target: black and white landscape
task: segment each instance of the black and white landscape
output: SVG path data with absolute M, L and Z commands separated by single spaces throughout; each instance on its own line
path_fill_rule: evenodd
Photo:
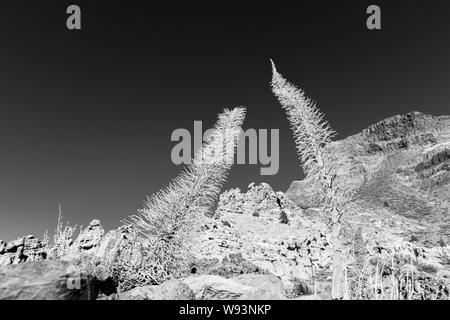
M 80 29 L 66 27 L 68 3 L 50 1 L 23 6 L 5 3 L 0 14 L 0 147 L 0 300 L 448 300 L 450 296 L 450 45 L 450 6 L 443 2 L 400 1 L 393 3 L 378 2 L 381 14 L 380 29 L 367 28 L 369 2 L 350 1 L 317 5 L 303 3 L 217 4 L 140 4 L 77 2 L 81 14 Z M 197 149 L 188 142 L 190 163 L 181 166 L 173 160 L 175 129 L 190 133 L 199 119 L 210 134 Z M 262 176 L 261 135 L 252 150 L 250 138 L 241 134 L 247 129 L 279 131 L 279 138 L 264 146 L 277 170 Z M 245 163 L 235 163 L 241 141 L 246 143 Z

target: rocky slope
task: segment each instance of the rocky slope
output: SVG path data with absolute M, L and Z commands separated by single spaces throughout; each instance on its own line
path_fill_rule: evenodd
M 340 171 L 338 180 L 345 186 L 352 185 L 358 190 L 359 197 L 355 203 L 359 214 L 370 215 L 373 219 L 382 218 L 381 223 L 392 223 L 391 218 L 403 225 L 394 233 L 401 233 L 404 238 L 414 243 L 430 247 L 449 244 L 450 220 L 449 212 L 450 204 L 450 116 L 437 117 L 415 112 L 404 115 L 388 118 L 377 123 L 357 134 L 331 144 L 329 150 L 338 157 L 344 155 L 349 156 L 352 162 L 351 166 Z M 303 208 L 315 206 L 314 199 L 308 198 L 308 191 L 301 181 L 294 181 L 286 194 L 295 203 Z
M 98 220 L 94 220 L 74 239 L 70 239 L 68 249 L 62 260 L 77 267 L 89 265 L 87 280 L 90 284 L 87 296 L 105 299 L 270 299 L 303 298 L 317 292 L 316 298 L 329 298 L 331 253 L 325 225 L 326 221 L 315 198 L 302 181 L 294 181 L 286 193 L 276 192 L 267 184 L 250 184 L 247 190 L 231 189 L 221 195 L 213 217 L 204 217 L 202 224 L 194 231 L 193 258 L 191 276 L 158 286 L 146 286 L 119 293 L 111 282 L 114 276 L 107 266 L 119 256 L 125 261 L 140 261 L 140 253 L 134 246 L 134 231 L 128 226 L 105 233 Z M 450 295 L 450 222 L 449 217 L 450 195 L 450 116 L 435 117 L 419 113 L 412 113 L 401 116 L 391 117 L 371 126 L 360 133 L 330 144 L 329 150 L 336 158 L 349 157 L 351 164 L 340 168 L 337 180 L 343 187 L 356 189 L 358 196 L 345 213 L 342 237 L 344 241 L 349 277 L 357 271 L 364 268 L 364 279 L 378 279 L 370 298 L 382 292 L 392 298 L 435 299 L 448 299 Z M 29 236 L 7 243 L 0 241 L 0 277 L 16 291 L 0 286 L 0 297 L 11 298 L 20 291 L 20 283 L 32 283 L 33 276 L 22 275 L 15 280 L 11 278 L 19 264 L 25 262 L 36 265 L 46 279 L 46 289 L 59 284 L 71 275 L 66 265 L 41 265 L 39 261 L 47 259 L 53 255 L 42 240 Z M 61 289 L 61 297 L 86 297 L 86 293 L 77 295 Z M 46 268 L 58 270 L 56 279 L 50 279 Z
M 345 216 L 344 237 L 350 252 L 356 231 L 360 227 L 362 237 L 370 259 L 375 264 L 393 256 L 402 261 L 395 261 L 399 268 L 408 261 L 413 266 L 418 278 L 423 279 L 420 286 L 431 287 L 426 283 L 436 281 L 446 283 L 443 295 L 427 292 L 426 297 L 447 297 L 449 292 L 448 279 L 450 272 L 449 238 L 450 174 L 450 116 L 435 117 L 415 112 L 401 116 L 391 117 L 371 126 L 360 133 L 343 140 L 334 142 L 328 148 L 337 158 L 346 156 L 351 159 L 350 165 L 341 168 L 337 180 L 343 187 L 356 189 L 358 197 L 350 207 Z M 269 272 L 278 276 L 289 286 L 301 282 L 308 292 L 329 281 L 329 270 L 330 254 L 324 228 L 324 218 L 314 197 L 302 181 L 294 181 L 286 193 L 274 192 L 266 183 L 259 186 L 251 184 L 246 192 L 242 193 L 239 189 L 232 189 L 221 195 L 215 216 L 216 220 L 206 224 L 199 233 L 198 256 L 219 258 L 230 252 L 240 252 L 249 261 Z M 425 269 L 430 272 L 421 273 Z

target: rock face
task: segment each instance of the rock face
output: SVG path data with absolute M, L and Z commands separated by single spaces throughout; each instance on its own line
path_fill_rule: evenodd
M 140 287 L 135 288 L 126 292 L 120 293 L 113 299 L 117 300 L 195 300 L 195 295 L 193 291 L 189 286 L 182 282 L 178 280 L 168 280 L 160 285 Z
M 184 280 L 184 283 L 190 287 L 195 294 L 196 300 L 276 300 L 285 299 L 284 292 L 284 288 L 279 278 L 268 275 L 242 275 L 234 278 L 228 279 L 213 275 L 202 275 L 200 276 L 193 276 Z
M 241 274 L 268 274 L 280 277 L 286 286 L 290 286 L 292 281 L 300 279 L 308 280 L 313 272 L 317 273 L 327 268 L 329 261 L 328 242 L 323 232 L 324 226 L 318 215 L 315 220 L 307 219 L 302 210 L 294 205 L 281 193 L 274 192 L 269 185 L 265 184 L 258 185 L 252 184 L 246 194 L 242 194 L 236 188 L 221 195 L 215 217 L 198 230 L 197 241 L 194 251 L 198 259 L 205 261 L 209 259 L 214 267 L 208 267 L 207 271 L 197 270 L 202 274 L 216 274 L 229 278 L 237 275 L 226 267 L 232 257 L 238 257 L 244 260 L 240 265 L 250 265 L 254 267 L 238 269 Z M 216 271 L 221 269 L 222 273 Z
M 226 279 L 219 276 L 211 275 L 203 275 L 201 276 L 196 276 L 187 278 L 183 282 L 192 289 L 195 295 L 196 300 L 236 300 L 245 293 L 250 291 L 253 289 L 251 287 L 243 285 L 230 279 Z
M 60 261 L 38 261 L 0 267 L 0 300 L 87 300 L 96 299 L 97 293 L 95 282 L 91 276 L 81 272 L 78 268 L 69 263 Z
M 241 300 L 281 300 L 286 299 L 286 290 L 282 282 L 278 277 L 271 275 L 243 274 L 245 275 L 238 276 L 231 279 L 243 285 L 248 286 L 252 288 L 252 290 L 246 292 L 238 298 Z
M 215 218 L 220 218 L 224 214 L 236 213 L 248 215 L 249 214 L 257 217 L 270 211 L 280 212 L 279 213 L 282 220 L 281 213 L 284 210 L 289 211 L 289 215 L 293 218 L 297 217 L 294 211 L 299 209 L 282 193 L 274 191 L 268 184 L 264 183 L 257 185 L 251 182 L 246 193 L 242 193 L 239 188 L 229 190 L 220 195 L 217 209 L 215 213 Z
M 29 236 L 23 237 L 8 243 L 0 240 L 0 266 L 5 265 L 16 264 L 33 261 L 38 261 L 46 259 L 47 255 L 46 249 L 45 245 L 41 239 L 38 239 L 31 235 Z
M 262 269 L 255 264 L 250 262 L 243 257 L 241 253 L 231 253 L 225 256 L 221 259 L 215 258 L 207 259 L 209 258 L 202 258 L 194 260 L 191 266 L 191 274 L 210 275 L 216 275 L 228 278 L 244 274 L 267 274 L 268 272 Z
M 328 150 L 337 157 L 344 156 L 351 158 L 351 165 L 339 171 L 337 181 L 344 187 L 353 186 L 358 192 L 358 211 L 380 214 L 405 218 L 409 225 L 404 236 L 413 237 L 419 245 L 434 246 L 442 242 L 448 244 L 450 237 L 450 217 L 448 213 L 450 208 L 450 116 L 436 117 L 416 112 L 404 115 L 388 118 L 368 127 L 360 133 L 330 144 Z M 304 208 L 316 206 L 315 199 L 309 196 L 307 187 L 300 181 L 294 181 L 286 194 L 293 202 Z
M 87 227 L 81 231 L 77 238 L 73 242 L 67 251 L 65 257 L 62 258 L 65 260 L 70 260 L 77 257 L 81 255 L 91 255 L 97 252 L 104 235 L 105 231 L 101 225 L 100 220 L 95 219 L 91 221 Z
M 112 230 L 106 233 L 101 225 L 99 220 L 93 220 L 79 235 L 73 242 L 61 259 L 65 261 L 71 261 L 83 259 L 83 257 L 94 257 L 98 260 L 105 262 L 113 262 L 120 254 L 127 254 L 129 259 L 139 259 L 137 252 L 124 252 L 130 250 L 133 245 L 136 235 L 132 227 L 130 226 L 122 226 L 115 230 Z

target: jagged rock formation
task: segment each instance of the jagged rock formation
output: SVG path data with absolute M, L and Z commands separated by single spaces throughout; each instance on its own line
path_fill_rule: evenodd
M 345 225 L 343 232 L 344 243 L 350 248 L 357 228 L 362 227 L 368 258 L 372 263 L 372 272 L 380 260 L 396 257 L 395 268 L 400 268 L 406 261 L 416 269 L 416 287 L 421 289 L 422 298 L 444 298 L 449 296 L 450 283 L 448 277 L 450 270 L 449 237 L 450 227 L 450 116 L 436 117 L 415 112 L 400 116 L 391 117 L 373 125 L 358 134 L 330 144 L 327 149 L 337 158 L 346 157 L 351 158 L 350 165 L 340 168 L 337 178 L 342 187 L 356 189 L 358 196 L 344 215 Z M 226 191 L 220 198 L 214 221 L 204 226 L 199 234 L 198 256 L 220 259 L 231 253 L 241 253 L 243 257 L 261 269 L 281 277 L 287 286 L 300 281 L 310 290 L 328 278 L 327 270 L 330 254 L 324 226 L 325 219 L 321 214 L 320 205 L 303 181 L 294 181 L 285 195 L 274 192 L 266 183 L 259 186 L 251 184 L 247 192 L 242 193 L 237 189 Z M 282 197 L 289 208 L 287 225 L 280 223 L 280 214 L 283 210 L 276 202 Z M 444 289 L 438 294 L 433 291 L 433 283 Z M 359 259 L 349 252 L 349 264 Z M 317 283 L 310 283 L 313 277 Z
M 324 232 L 325 226 L 319 216 L 312 220 L 306 217 L 302 209 L 298 208 L 281 192 L 276 192 L 267 184 L 256 185 L 252 183 L 246 193 L 241 193 L 239 189 L 233 189 L 225 192 L 221 195 L 214 219 L 206 222 L 198 232 L 195 253 L 198 259 L 220 261 L 222 265 L 226 265 L 230 255 L 238 254 L 248 263 L 258 268 L 251 273 L 267 273 L 280 277 L 287 288 L 293 287 L 294 282 L 304 281 L 304 287 L 313 286 L 308 281 L 314 273 L 319 273 L 325 269 L 330 262 L 328 248 L 328 242 Z M 232 273 L 220 275 L 227 277 L 233 277 Z M 212 274 L 209 268 L 207 273 Z
M 94 254 L 98 249 L 100 245 L 104 235 L 105 231 L 101 225 L 100 220 L 94 218 L 85 229 L 81 230 L 79 235 L 73 242 L 67 251 L 66 256 L 76 256 L 84 254 Z
M 47 255 L 45 244 L 42 239 L 39 239 L 31 235 L 23 237 L 13 241 L 7 242 L 0 240 L 0 266 L 4 265 L 17 264 L 25 262 L 38 261 L 46 259 Z

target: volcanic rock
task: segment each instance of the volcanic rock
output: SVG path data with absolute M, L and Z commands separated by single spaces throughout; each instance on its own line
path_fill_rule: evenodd
M 195 296 L 193 290 L 189 286 L 182 282 L 178 280 L 168 280 L 159 285 L 140 287 L 135 288 L 131 290 L 117 294 L 113 299 L 118 300 L 194 300 Z
M 96 299 L 98 293 L 93 277 L 83 272 L 75 266 L 67 262 L 59 261 L 36 261 L 0 267 L 0 300 L 92 300 Z

